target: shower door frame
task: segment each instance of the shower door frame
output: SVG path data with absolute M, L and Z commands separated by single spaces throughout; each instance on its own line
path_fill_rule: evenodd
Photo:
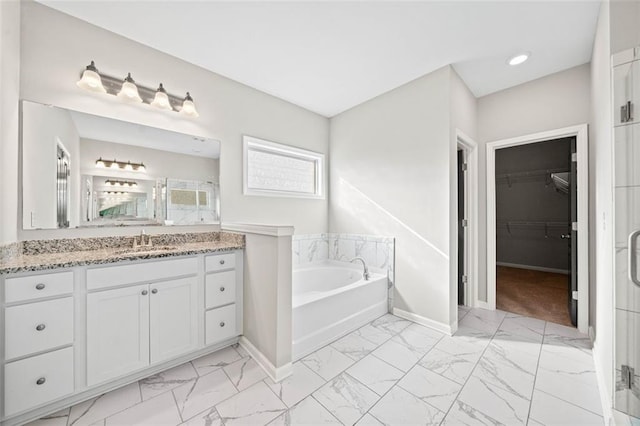
M 496 310 L 496 203 L 495 166 L 495 153 L 497 149 L 517 146 L 569 137 L 576 137 L 577 177 L 578 195 L 577 199 L 578 219 L 577 223 L 578 243 L 578 330 L 584 334 L 588 334 L 589 304 L 589 259 L 588 246 L 589 210 L 588 199 L 589 193 L 588 178 L 588 129 L 587 124 L 573 126 L 486 143 L 486 150 L 487 225 L 487 299 L 484 305 L 487 309 Z

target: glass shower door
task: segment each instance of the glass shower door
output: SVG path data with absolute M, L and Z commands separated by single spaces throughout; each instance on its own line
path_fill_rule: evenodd
M 615 361 L 616 371 L 614 407 L 619 410 L 635 417 L 640 417 L 640 235 L 640 124 L 626 124 L 615 127 L 614 153 L 615 163 L 614 193 L 615 219 L 615 266 L 616 270 L 615 285 Z

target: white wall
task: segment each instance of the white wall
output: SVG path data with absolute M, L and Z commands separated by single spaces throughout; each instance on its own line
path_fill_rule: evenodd
M 610 41 L 610 25 L 609 2 L 604 1 L 601 5 L 591 64 L 591 99 L 589 136 L 590 150 L 590 184 L 591 188 L 590 205 L 590 319 L 591 333 L 594 340 L 594 356 L 601 379 L 605 384 L 605 389 L 600 390 L 606 394 L 608 405 L 612 406 L 614 373 L 613 342 L 613 319 L 614 315 L 613 292 L 614 269 L 613 262 L 614 250 L 613 229 L 613 157 L 611 88 Z
M 396 236 L 396 270 L 395 307 L 418 315 L 445 325 L 450 325 L 449 289 L 450 219 L 451 152 L 450 105 L 451 68 L 444 67 L 331 118 L 330 157 L 330 180 L 331 202 L 329 208 L 329 232 Z
M 20 4 L 15 1 L 0 1 L 0 94 L 0 157 L 0 244 L 14 242 L 17 238 L 18 211 L 17 207 L 18 199 L 18 148 L 18 122 L 19 112 L 18 108 L 20 69 Z
M 610 25 L 608 30 L 609 34 L 609 42 L 611 54 L 617 53 L 624 50 L 640 46 L 640 2 L 636 0 L 608 0 L 609 8 Z
M 560 72 L 511 88 L 482 97 L 478 99 L 478 118 L 479 166 L 478 196 L 479 202 L 480 248 L 486 247 L 486 143 L 498 140 L 551 130 L 589 122 L 590 88 L 590 70 L 589 63 Z M 486 288 L 487 264 L 486 250 L 480 250 L 478 261 L 480 281 L 478 288 L 478 298 L 485 302 L 487 297 Z
M 135 42 L 33 2 L 22 2 L 21 72 L 20 96 L 24 99 L 179 132 L 214 138 L 222 141 L 220 175 L 222 221 L 270 223 L 295 225 L 297 232 L 308 233 L 326 232 L 327 223 L 327 200 L 242 196 L 242 135 L 247 134 L 327 154 L 328 144 L 328 119 L 276 98 Z M 146 105 L 126 105 L 113 98 L 95 96 L 78 88 L 75 84 L 82 70 L 93 59 L 102 73 L 125 76 L 130 71 L 138 83 L 155 87 L 161 80 L 169 92 L 179 95 L 189 91 L 193 95 L 200 114 L 197 120 L 182 118 L 178 114 L 159 112 Z M 2 210 L 3 216 L 15 214 L 16 205 L 12 202 Z M 51 237 L 52 233 L 39 233 L 35 231 L 25 238 Z M 70 231 L 57 231 L 56 236 L 73 236 L 81 233 Z M 17 138 L 9 138 L 9 149 L 17 149 Z
M 23 163 L 22 185 L 23 189 L 22 204 L 22 223 L 24 229 L 49 228 L 57 228 L 57 147 L 60 142 L 64 148 L 68 152 L 71 169 L 71 175 L 69 181 L 69 193 L 71 209 L 69 210 L 70 226 L 77 226 L 79 213 L 78 205 L 80 186 L 79 174 L 80 166 L 80 142 L 77 130 L 69 112 L 64 110 L 52 108 L 38 104 L 26 103 L 22 106 L 23 116 L 23 126 L 22 137 L 23 141 L 22 156 L 26 159 Z

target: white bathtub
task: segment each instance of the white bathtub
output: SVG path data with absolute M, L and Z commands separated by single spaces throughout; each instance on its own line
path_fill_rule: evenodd
M 292 305 L 293 309 L 293 346 L 292 353 L 294 361 L 299 359 L 340 337 L 362 326 L 387 312 L 388 282 L 386 275 L 372 273 L 368 281 L 362 280 L 362 266 L 330 261 L 295 269 L 293 275 Z

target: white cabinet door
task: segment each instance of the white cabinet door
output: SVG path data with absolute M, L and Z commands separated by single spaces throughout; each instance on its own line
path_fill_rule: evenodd
M 149 364 L 149 303 L 148 284 L 87 294 L 87 379 L 88 385 L 92 385 L 115 378 L 145 367 Z
M 197 277 L 188 277 L 190 278 L 179 279 L 151 284 L 150 336 L 151 362 L 156 363 L 188 352 L 198 348 L 198 328 Z
M 634 61 L 614 67 L 613 73 L 614 83 L 614 103 L 613 107 L 614 119 L 614 126 L 640 122 L 640 110 L 637 109 L 640 107 L 640 61 Z

